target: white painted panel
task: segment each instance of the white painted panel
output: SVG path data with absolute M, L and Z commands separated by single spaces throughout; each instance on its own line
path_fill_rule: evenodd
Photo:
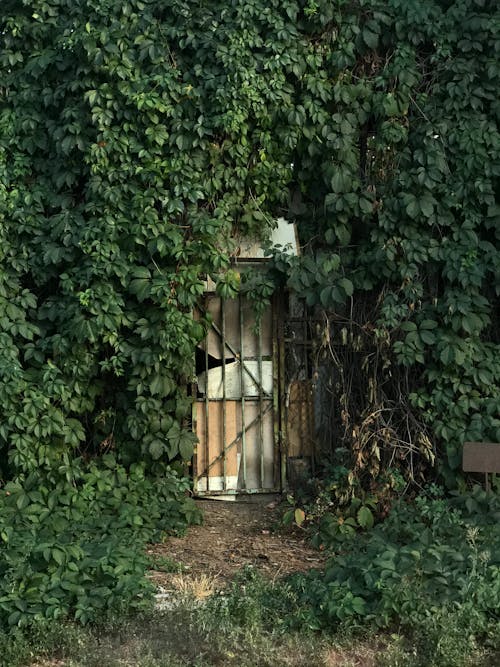
M 197 479 L 196 490 L 200 492 L 228 490 L 226 491 L 237 490 L 238 486 L 238 476 L 226 476 L 225 478 L 222 476 L 210 476 L 209 489 L 208 486 L 208 481 L 207 476 Z
M 259 373 L 259 362 L 255 360 L 245 360 L 243 368 L 243 396 L 248 397 L 259 397 L 260 393 L 259 385 L 261 385 L 263 394 L 269 396 L 273 395 L 273 368 L 272 361 L 266 360 L 262 362 L 262 379 Z M 208 399 L 220 399 L 224 397 L 223 382 L 223 367 L 217 367 L 198 374 L 198 390 L 204 394 L 208 391 Z M 225 364 L 225 399 L 238 399 L 242 397 L 240 362 L 234 361 Z

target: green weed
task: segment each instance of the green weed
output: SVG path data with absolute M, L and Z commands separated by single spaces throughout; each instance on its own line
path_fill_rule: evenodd
M 0 492 L 0 627 L 15 627 L 73 618 L 83 624 L 114 614 L 120 614 L 130 607 L 139 609 L 147 605 L 152 592 L 152 586 L 145 577 L 148 561 L 144 552 L 147 542 L 161 539 L 167 534 L 180 532 L 191 522 L 200 521 L 200 513 L 191 499 L 185 496 L 189 484 L 167 469 L 159 476 L 146 476 L 144 465 L 134 464 L 128 472 L 110 455 L 103 457 L 101 466 L 94 462 L 89 465 L 74 460 L 70 468 L 53 474 L 50 483 L 38 471 L 8 483 Z
M 297 603 L 302 615 L 297 619 L 312 628 L 325 629 L 370 627 L 400 634 L 411 649 L 405 659 L 398 657 L 401 647 L 393 646 L 393 664 L 450 667 L 474 664 L 477 657 L 484 649 L 494 654 L 500 650 L 498 629 L 500 589 L 500 498 L 477 487 L 470 495 L 447 498 L 435 493 L 418 497 L 413 504 L 401 503 L 395 507 L 386 521 L 366 534 L 340 542 L 332 541 L 335 551 L 324 572 L 313 572 L 295 577 L 292 582 L 297 592 Z

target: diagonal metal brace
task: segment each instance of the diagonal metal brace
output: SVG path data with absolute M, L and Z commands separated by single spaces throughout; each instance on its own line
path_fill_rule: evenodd
M 244 433 L 246 434 L 249 430 L 252 427 L 256 424 L 271 410 L 273 406 L 271 401 L 262 413 L 262 415 L 258 415 L 247 425 L 242 430 L 236 437 L 224 450 L 221 454 L 220 454 L 208 464 L 200 475 L 197 476 L 197 480 L 208 474 L 209 470 L 217 463 L 223 459 L 227 451 L 236 445 L 241 439 Z
M 259 390 L 264 391 L 262 384 L 262 380 L 258 380 L 250 370 L 245 366 L 245 361 L 241 359 L 241 354 L 226 340 L 224 340 L 224 345 L 240 363 L 245 371 L 250 377 L 256 385 Z M 211 326 L 221 339 L 221 343 L 223 337 L 221 331 L 215 323 L 212 323 Z

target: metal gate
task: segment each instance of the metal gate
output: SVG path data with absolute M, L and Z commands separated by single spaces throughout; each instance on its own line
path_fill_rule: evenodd
M 276 303 L 268 308 L 257 327 L 252 304 L 242 296 L 232 300 L 224 300 L 215 295 L 206 294 L 204 309 L 212 321 L 207 337 L 199 347 L 197 354 L 197 380 L 193 419 L 193 426 L 199 442 L 194 460 L 194 490 L 197 495 L 219 496 L 281 491 L 285 471 L 280 452 L 279 395 L 279 365 L 278 326 Z

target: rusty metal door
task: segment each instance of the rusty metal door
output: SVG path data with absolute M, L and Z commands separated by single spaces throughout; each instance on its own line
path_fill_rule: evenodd
M 197 380 L 193 419 L 193 426 L 199 441 L 194 461 L 194 490 L 197 495 L 212 496 L 277 492 L 281 490 L 283 470 L 280 453 L 278 358 L 276 307 L 271 305 L 263 315 L 260 326 L 256 326 L 255 315 L 250 302 L 242 296 L 232 300 L 224 300 L 215 295 L 206 294 L 204 309 L 212 321 L 207 337 L 199 347 L 197 355 Z

